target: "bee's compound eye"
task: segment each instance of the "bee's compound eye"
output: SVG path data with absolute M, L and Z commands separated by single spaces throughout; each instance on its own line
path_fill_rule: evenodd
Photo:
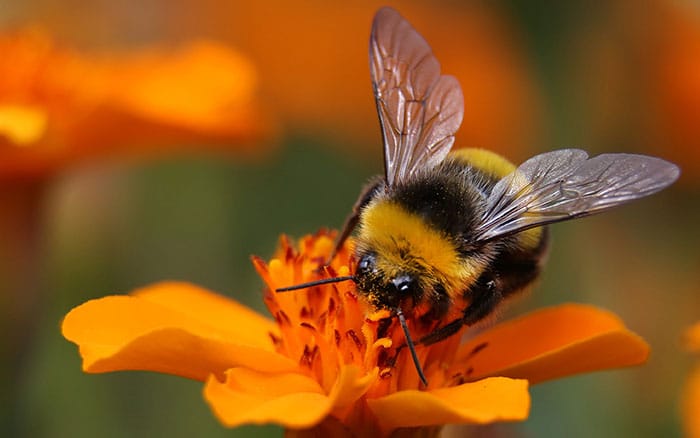
M 359 273 L 364 274 L 368 273 L 374 269 L 375 261 L 375 256 L 372 254 L 367 254 L 362 256 L 358 264 L 357 269 Z
M 400 275 L 392 280 L 392 284 L 401 295 L 407 295 L 413 292 L 415 283 L 414 279 L 408 275 Z

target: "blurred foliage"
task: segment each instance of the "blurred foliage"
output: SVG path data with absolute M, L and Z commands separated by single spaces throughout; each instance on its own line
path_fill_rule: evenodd
M 68 310 L 87 299 L 127 291 L 162 278 L 188 280 L 233 297 L 261 311 L 260 283 L 248 259 L 251 254 L 270 256 L 280 233 L 299 236 L 322 227 L 340 227 L 364 180 L 382 170 L 379 137 L 367 74 L 346 83 L 342 72 L 328 71 L 330 84 L 308 97 L 315 109 L 292 117 L 273 113 L 286 123 L 278 152 L 255 162 L 190 156 L 147 162 L 106 160 L 77 168 L 52 183 L 43 212 L 46 240 L 41 279 L 45 291 L 42 305 L 36 309 L 37 329 L 17 383 L 20 389 L 14 410 L 3 414 L 15 437 L 122 436 L 280 436 L 276 427 L 247 427 L 230 431 L 221 427 L 202 400 L 200 383 L 173 377 L 138 372 L 97 375 L 83 375 L 75 347 L 62 338 L 57 325 Z M 685 171 L 681 183 L 654 197 L 601 216 L 554 226 L 549 265 L 538 288 L 504 310 L 504 317 L 549 304 L 571 301 L 588 303 L 611 309 L 652 345 L 652 357 L 645 367 L 570 378 L 534 387 L 531 419 L 522 424 L 493 426 L 486 431 L 498 436 L 679 436 L 678 397 L 691 361 L 677 345 L 684 328 L 700 318 L 698 286 L 700 205 L 698 195 L 700 160 L 695 151 L 700 131 L 688 134 L 689 121 L 670 117 L 683 125 L 651 123 L 661 118 L 655 103 L 664 95 L 651 73 L 664 58 L 643 52 L 655 36 L 672 42 L 674 22 L 661 19 L 700 13 L 695 6 L 678 1 L 562 2 L 503 1 L 465 7 L 459 2 L 439 1 L 434 18 L 473 6 L 502 18 L 510 38 L 516 40 L 535 83 L 527 89 L 536 90 L 544 127 L 528 134 L 526 150 L 509 151 L 516 161 L 541 150 L 582 145 L 592 152 L 615 151 L 651 153 L 676 159 Z M 203 30 L 182 17 L 193 11 L 220 27 L 209 31 L 236 45 L 235 29 L 221 28 L 234 9 L 217 10 L 216 2 L 156 2 L 145 4 L 98 1 L 88 7 L 74 1 L 35 0 L 24 5 L 12 4 L 0 13 L 0 22 L 12 25 L 29 18 L 44 22 L 62 37 L 89 46 L 116 44 L 128 45 L 160 37 L 178 39 Z M 319 105 L 331 114 L 342 104 L 323 95 L 335 79 L 337 88 L 350 83 L 359 90 L 351 109 L 367 106 L 347 127 L 336 117 L 319 117 Z M 378 3 L 366 2 L 352 16 L 359 20 L 359 56 L 364 57 L 370 19 Z M 396 7 L 412 21 L 420 19 L 437 39 L 440 25 L 403 10 L 423 10 L 414 2 L 396 2 Z M 470 57 L 457 44 L 449 48 L 447 35 L 440 44 L 428 38 L 439 55 L 443 51 Z M 285 66 L 268 61 L 257 66 L 282 69 L 268 74 L 276 79 Z M 342 34 L 325 28 L 318 38 L 343 38 Z M 278 87 L 264 83 L 260 84 L 270 101 Z M 466 139 L 487 139 L 460 131 L 457 144 Z M 274 32 L 258 17 L 259 33 Z M 280 54 L 250 53 L 253 60 Z M 685 140 L 663 134 L 682 130 Z M 313 9 L 315 2 L 301 2 L 299 8 Z M 521 130 L 493 140 L 503 143 Z M 365 58 L 351 61 L 366 70 Z M 495 103 L 508 107 L 507 95 Z

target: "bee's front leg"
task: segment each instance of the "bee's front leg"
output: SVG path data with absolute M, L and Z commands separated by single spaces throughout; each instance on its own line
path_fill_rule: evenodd
M 423 337 L 417 343 L 421 345 L 428 346 L 434 344 L 443 340 L 457 333 L 464 324 L 462 318 L 454 320 L 449 323 L 434 330 L 434 331 Z
M 487 277 L 483 275 L 468 292 L 470 303 L 464 311 L 463 316 L 450 322 L 445 325 L 438 328 L 431 333 L 420 339 L 419 343 L 423 345 L 430 345 L 441 341 L 457 333 L 464 324 L 470 326 L 480 321 L 493 312 L 503 299 L 503 295 L 497 281 L 494 277 Z

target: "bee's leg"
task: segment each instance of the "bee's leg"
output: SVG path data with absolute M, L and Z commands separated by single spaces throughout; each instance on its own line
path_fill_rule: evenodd
M 468 307 L 464 310 L 464 314 L 462 320 L 463 324 L 471 326 L 487 316 L 500 304 L 503 299 L 503 289 L 497 277 L 489 277 L 482 275 L 477 282 L 476 287 L 471 290 L 470 295 L 471 301 Z
M 497 282 L 493 277 L 482 274 L 475 285 L 469 290 L 470 305 L 465 309 L 462 317 L 452 321 L 420 339 L 419 343 L 423 345 L 430 345 L 441 341 L 457 333 L 463 325 L 472 325 L 490 314 L 498 305 L 501 301 L 503 297 Z
M 508 255 L 499 262 L 496 267 L 499 273 L 499 282 L 504 298 L 516 295 L 527 289 L 535 282 L 541 271 L 546 258 L 546 254 L 549 246 L 549 233 L 547 228 L 543 228 L 541 237 L 536 247 Z
M 336 240 L 332 253 L 326 263 L 326 267 L 331 262 L 359 222 L 360 215 L 362 210 L 376 195 L 381 188 L 385 185 L 385 181 L 383 177 L 375 177 L 364 187 L 352 209 L 351 213 L 347 217 L 339 235 Z
M 545 253 L 548 247 L 548 234 L 547 229 L 543 229 L 541 239 L 536 247 L 522 251 L 504 253 L 481 275 L 473 286 L 466 292 L 466 296 L 471 302 L 464 311 L 462 318 L 452 321 L 422 338 L 419 342 L 424 345 L 429 345 L 445 339 L 457 333 L 463 325 L 474 325 L 492 313 L 503 300 L 522 291 L 532 284 L 539 274 Z
M 471 302 L 464 312 L 463 322 L 467 325 L 473 325 L 489 315 L 504 299 L 517 294 L 528 288 L 539 275 L 548 245 L 548 231 L 544 227 L 540 240 L 535 247 L 523 250 L 513 250 L 503 253 L 496 259 L 488 270 L 480 276 L 475 285 L 468 293 Z
M 418 344 L 427 346 L 441 341 L 457 333 L 464 324 L 463 319 L 459 317 L 459 319 L 454 320 L 447 324 L 436 329 L 432 332 L 422 338 L 418 342 Z

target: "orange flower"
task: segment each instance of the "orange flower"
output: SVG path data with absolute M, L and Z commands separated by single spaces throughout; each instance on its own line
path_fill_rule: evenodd
M 686 381 L 682 403 L 682 411 L 686 435 L 692 438 L 696 438 L 700 437 L 700 367 L 695 367 Z M 700 353 L 700 323 L 697 323 L 687 331 L 685 340 L 686 348 L 693 353 Z
M 34 28 L 0 35 L 0 145 L 0 177 L 39 176 L 50 174 L 70 164 L 89 158 L 122 154 L 153 154 L 163 150 L 182 149 L 184 145 L 206 143 L 211 148 L 251 151 L 254 139 L 260 136 L 265 125 L 253 101 L 256 75 L 250 62 L 225 46 L 206 41 L 192 42 L 174 51 L 143 50 L 134 54 L 89 57 L 57 45 L 41 30 Z
M 138 290 L 127 296 L 112 296 L 90 301 L 72 310 L 63 321 L 63 335 L 79 346 L 85 372 L 94 373 L 122 370 L 151 370 L 205 381 L 204 397 L 222 423 L 231 427 L 249 423 L 278 423 L 289 429 L 383 437 L 402 428 L 418 428 L 419 433 L 435 434 L 444 423 L 482 424 L 500 421 L 517 421 L 527 418 L 530 404 L 528 384 L 572 374 L 644 363 L 648 354 L 648 345 L 610 313 L 587 306 L 570 304 L 543 310 L 471 335 L 464 343 L 459 335 L 429 346 L 416 346 L 430 385 L 423 388 L 395 320 L 379 331 L 387 335 L 378 339 L 381 312 L 372 313 L 350 282 L 322 285 L 307 290 L 275 294 L 275 288 L 319 278 L 318 269 L 333 248 L 333 235 L 322 232 L 301 239 L 296 250 L 285 237 L 275 257 L 268 263 L 254 257 L 254 265 L 266 283 L 264 300 L 274 319 L 265 318 L 227 298 L 186 283 L 161 283 Z M 353 269 L 350 241 L 328 268 L 330 274 L 346 275 Z M 412 330 L 420 327 L 408 318 Z

